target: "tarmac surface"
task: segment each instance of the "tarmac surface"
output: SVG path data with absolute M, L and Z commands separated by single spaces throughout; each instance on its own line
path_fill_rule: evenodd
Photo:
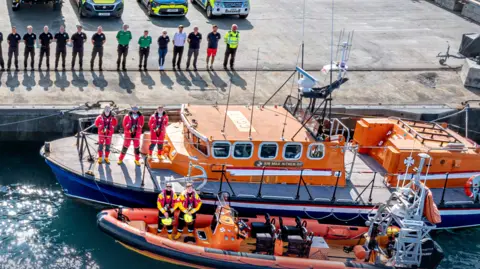
M 104 71 L 65 72 L 45 71 L 0 72 L 0 99 L 2 105 L 50 105 L 69 104 L 102 99 L 113 100 L 118 103 L 163 104 L 226 102 L 229 82 L 232 78 L 232 103 L 246 104 L 252 101 L 257 53 L 259 48 L 258 69 L 263 71 L 258 73 L 255 104 L 264 102 L 289 76 L 299 61 L 302 36 L 305 42 L 305 69 L 319 70 L 330 61 L 331 18 L 332 4 L 331 0 L 305 0 L 305 17 L 303 13 L 303 1 L 267 0 L 251 2 L 251 13 L 245 21 L 235 16 L 226 16 L 209 20 L 198 6 L 190 4 L 190 9 L 186 17 L 148 17 L 143 7 L 133 0 L 125 0 L 125 11 L 121 19 L 107 18 L 80 18 L 73 0 L 65 0 L 61 11 L 53 11 L 51 5 L 25 5 L 18 11 L 12 12 L 10 1 L 0 0 L 0 30 L 6 38 L 11 26 L 15 25 L 22 36 L 27 25 L 33 25 L 35 33 L 41 33 L 44 24 L 50 26 L 52 32 L 56 32 L 60 25 L 65 25 L 68 33 L 73 34 L 76 24 L 83 24 L 89 39 L 98 25 L 102 25 L 107 38 L 104 59 Z M 456 103 L 470 99 L 478 99 L 478 91 L 466 89 L 462 86 L 457 70 L 443 70 L 438 63 L 437 53 L 446 51 L 447 40 L 452 46 L 452 51 L 456 51 L 460 43 L 462 34 L 478 31 L 478 24 L 471 22 L 428 1 L 408 1 L 378 0 L 364 1 L 355 0 L 351 1 L 334 1 L 334 43 L 337 44 L 340 30 L 354 31 L 353 45 L 348 65 L 350 70 L 349 81 L 334 96 L 334 104 L 421 104 Z M 197 25 L 205 39 L 213 24 L 218 24 L 222 37 L 233 23 L 237 24 L 241 33 L 240 45 L 237 53 L 236 72 L 225 72 L 221 67 L 225 45 L 220 44 L 214 71 L 205 72 L 206 41 L 201 46 L 198 66 L 199 72 L 185 71 L 160 73 L 157 69 L 157 45 L 153 43 L 149 61 L 149 72 L 136 72 L 138 61 L 138 39 L 146 28 L 155 40 L 165 28 L 172 38 L 178 24 L 183 24 L 188 34 Z M 134 37 L 130 49 L 127 66 L 129 72 L 116 72 L 116 33 L 124 23 L 129 24 Z M 297 94 L 290 81 L 271 102 L 280 104 L 290 92 Z M 84 67 L 89 67 L 91 44 L 87 43 L 85 50 Z M 461 60 L 448 59 L 449 66 L 456 68 L 462 64 Z M 172 50 L 170 46 L 166 61 L 166 67 L 171 68 Z M 19 66 L 23 68 L 23 55 L 24 45 L 20 45 Z M 67 68 L 70 68 L 71 48 L 67 50 Z M 322 83 L 327 84 L 328 78 L 315 72 Z M 7 43 L 3 42 L 3 57 L 7 60 Z M 181 68 L 185 68 L 186 56 L 184 52 Z M 333 52 L 334 60 L 338 59 L 336 46 Z M 37 50 L 36 65 L 40 51 Z M 302 24 L 306 29 L 302 35 Z M 51 66 L 55 59 L 51 56 Z

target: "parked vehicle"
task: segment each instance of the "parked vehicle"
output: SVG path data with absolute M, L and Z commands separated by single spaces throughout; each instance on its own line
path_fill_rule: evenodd
M 248 17 L 250 10 L 250 0 L 226 0 L 228 1 L 222 0 L 191 0 L 191 3 L 200 5 L 202 8 L 206 10 L 206 14 L 208 18 L 213 18 L 214 16 L 229 15 L 239 15 L 240 19 L 244 19 Z
M 137 2 L 142 4 L 147 10 L 147 16 L 185 16 L 188 11 L 188 0 L 137 0 Z
M 76 0 L 78 7 L 78 11 L 81 17 L 115 17 L 119 18 L 122 16 L 124 9 L 124 0 Z
M 12 0 L 12 10 L 15 11 L 19 10 L 22 4 L 30 4 L 28 5 L 35 4 L 47 4 L 52 3 L 53 11 L 58 10 L 61 8 L 62 2 L 61 0 L 29 0 L 31 1 L 25 0 Z

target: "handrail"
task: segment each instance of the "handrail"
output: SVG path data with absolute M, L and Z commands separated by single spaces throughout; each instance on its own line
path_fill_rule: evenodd
M 148 163 L 147 158 L 146 156 L 144 159 L 144 169 L 142 177 L 142 181 L 141 185 L 143 188 L 144 184 L 145 170 L 147 170 L 148 171 L 151 178 L 152 182 L 154 186 L 154 190 L 156 190 L 160 191 L 161 189 L 158 185 L 151 171 L 151 169 L 149 165 L 149 161 Z
M 342 121 L 337 118 L 333 118 L 329 120 L 331 122 L 330 131 L 330 138 L 332 135 L 337 135 L 339 131 L 339 126 L 341 126 L 341 134 L 343 135 L 346 129 L 347 135 L 346 141 L 349 142 L 350 140 L 350 130 Z M 333 134 L 333 130 L 335 126 L 335 133 Z M 337 124 L 337 125 L 335 124 L 336 122 Z

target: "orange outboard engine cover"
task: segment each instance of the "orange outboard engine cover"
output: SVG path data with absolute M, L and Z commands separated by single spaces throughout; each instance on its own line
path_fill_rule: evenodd
M 217 210 L 218 222 L 215 228 L 212 232 L 212 237 L 210 241 L 210 247 L 224 250 L 235 251 L 239 251 L 242 240 L 238 235 L 239 230 L 234 218 L 231 213 L 230 209 L 224 207 L 219 210 Z

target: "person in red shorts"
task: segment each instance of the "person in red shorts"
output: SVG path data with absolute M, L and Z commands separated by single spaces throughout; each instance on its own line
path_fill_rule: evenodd
M 218 28 L 216 25 L 213 25 L 212 30 L 212 32 L 208 34 L 207 39 L 208 44 L 207 53 L 206 65 L 207 71 L 209 68 L 209 60 L 211 56 L 210 70 L 211 68 L 213 71 L 213 65 L 214 61 L 217 51 L 218 46 L 218 42 L 221 38 L 221 34 L 217 32 Z

